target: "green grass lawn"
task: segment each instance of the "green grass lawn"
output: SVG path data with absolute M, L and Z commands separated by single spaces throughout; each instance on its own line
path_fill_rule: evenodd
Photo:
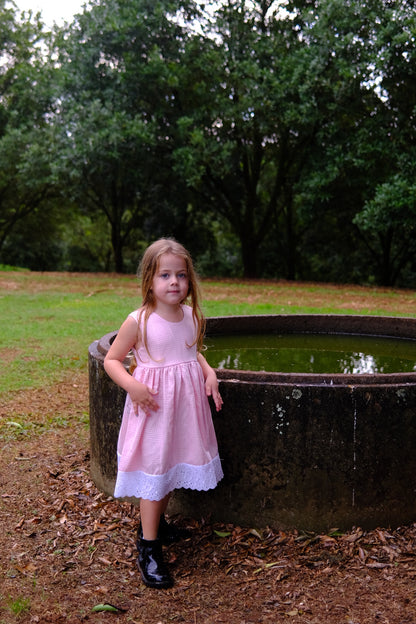
M 0 272 L 0 397 L 10 392 L 55 383 L 74 371 L 86 371 L 88 345 L 110 331 L 116 330 L 131 311 L 138 307 L 140 301 L 135 278 L 130 276 L 99 275 L 19 272 Z M 203 285 L 203 311 L 208 316 L 252 314 L 333 313 L 360 313 L 416 316 L 416 305 L 414 314 L 404 311 L 400 302 L 403 297 L 403 291 L 368 289 L 350 286 L 341 288 L 326 285 L 271 283 L 205 281 Z M 407 300 L 416 302 L 415 293 L 404 290 Z M 351 307 L 358 297 L 362 303 L 361 307 Z M 386 300 L 392 303 L 386 308 Z M 384 307 L 380 308 L 381 296 Z

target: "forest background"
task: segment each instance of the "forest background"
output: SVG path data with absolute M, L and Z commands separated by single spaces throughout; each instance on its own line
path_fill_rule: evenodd
M 260 277 L 278 279 L 343 282 L 416 287 L 416 186 L 415 179 L 416 157 L 416 17 L 413 0 L 226 0 L 222 2 L 185 0 L 91 0 L 71 23 L 48 30 L 38 14 L 19 12 L 11 0 L 0 2 L 0 263 L 34 270 L 134 272 L 144 247 L 158 236 L 174 236 L 190 249 L 202 276 Z

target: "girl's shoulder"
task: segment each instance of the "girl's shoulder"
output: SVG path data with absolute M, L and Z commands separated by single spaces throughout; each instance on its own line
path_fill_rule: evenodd
M 193 319 L 193 310 L 191 306 L 184 304 L 182 304 L 182 308 L 184 316 L 184 319 Z
M 144 312 L 144 308 L 142 307 L 134 311 L 129 314 L 127 318 L 131 318 L 135 320 L 137 324 L 140 320 L 143 312 Z

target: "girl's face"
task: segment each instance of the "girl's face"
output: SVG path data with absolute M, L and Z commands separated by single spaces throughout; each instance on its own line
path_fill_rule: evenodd
M 153 279 L 152 290 L 156 301 L 156 305 L 160 304 L 170 306 L 176 307 L 187 297 L 189 289 L 189 279 L 185 260 L 183 257 L 170 253 L 166 253 L 161 255 L 157 269 Z

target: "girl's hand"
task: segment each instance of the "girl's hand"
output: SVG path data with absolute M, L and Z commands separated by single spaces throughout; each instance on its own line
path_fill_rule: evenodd
M 205 384 L 206 392 L 207 396 L 212 396 L 212 398 L 216 407 L 217 412 L 221 410 L 223 403 L 223 401 L 219 391 L 218 382 L 215 372 L 211 369 L 207 376 L 205 380 Z
M 148 417 L 151 411 L 156 411 L 159 409 L 159 405 L 153 397 L 157 394 L 157 390 L 151 388 L 140 382 L 136 382 L 129 392 L 130 397 L 132 401 L 135 415 L 137 416 L 140 407 L 145 413 Z
M 197 359 L 203 371 L 205 382 L 205 387 L 207 396 L 212 396 L 214 402 L 216 407 L 217 412 L 221 410 L 223 403 L 223 401 L 218 388 L 218 381 L 214 370 L 208 363 L 201 353 L 197 353 Z

